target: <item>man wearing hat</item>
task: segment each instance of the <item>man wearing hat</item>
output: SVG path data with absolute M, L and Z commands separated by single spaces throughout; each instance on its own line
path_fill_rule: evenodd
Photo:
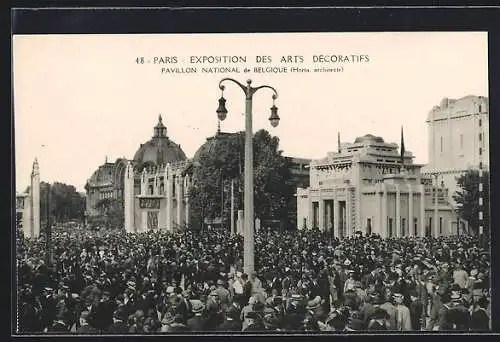
M 245 328 L 244 327 L 242 331 L 247 332 L 264 331 L 266 330 L 265 326 L 263 322 L 263 317 L 262 312 L 259 312 L 253 311 L 248 313 L 246 318 L 247 324 Z
M 40 303 L 42 307 L 41 316 L 41 321 L 42 329 L 48 329 L 48 327 L 51 327 L 56 315 L 56 304 L 55 299 L 53 295 L 53 289 L 49 287 L 45 287 L 42 292 L 42 296 L 40 298 Z
M 194 315 L 194 316 L 187 321 L 187 325 L 191 331 L 203 331 L 205 330 L 206 320 L 202 315 L 203 312 L 205 308 L 205 305 L 199 300 L 191 300 L 191 309 Z
M 252 285 L 252 294 L 259 293 L 263 292 L 264 291 L 261 280 L 257 277 L 257 274 L 254 270 L 250 275 L 250 281 Z
M 428 324 L 426 326 L 426 330 L 430 331 L 434 329 L 438 326 L 440 312 L 443 308 L 443 304 L 442 300 L 443 296 L 449 299 L 449 295 L 447 290 L 445 287 L 437 285 L 434 293 L 431 299 L 432 300 L 431 305 L 430 312 L 430 316 Z
M 89 324 L 88 320 L 89 316 L 89 312 L 87 311 L 83 311 L 80 315 L 80 317 L 79 328 L 77 329 L 77 333 L 82 334 L 98 334 L 99 332 L 98 330 L 90 325 Z
M 94 321 L 95 322 L 94 327 L 102 332 L 106 331 L 113 322 L 113 313 L 116 308 L 116 303 L 110 300 L 110 294 L 108 291 L 104 291 L 100 300 L 95 308 Z
M 363 320 L 359 312 L 357 311 L 355 311 L 351 312 L 345 331 L 360 331 L 365 329 L 365 325 Z
M 450 297 L 452 303 L 448 313 L 448 317 L 451 324 L 453 330 L 465 331 L 469 331 L 470 322 L 470 318 L 471 318 L 469 310 L 463 305 L 462 295 L 461 295 L 459 286 L 457 286 L 457 290 L 453 291 Z
M 217 280 L 217 287 L 215 291 L 218 297 L 219 302 L 222 310 L 224 311 L 229 307 L 230 303 L 230 292 L 226 289 L 224 285 L 225 285 L 224 280 L 220 278 L 220 279 Z
M 467 287 L 468 275 L 461 264 L 457 263 L 453 272 L 453 277 L 454 283 L 459 285 L 461 289 L 462 288 L 466 288 Z
M 411 331 L 412 329 L 411 322 L 411 318 L 409 309 L 403 304 L 404 296 L 400 293 L 395 293 L 394 298 L 396 306 L 395 316 L 396 326 L 396 330 L 401 331 Z
M 408 308 L 410 312 L 411 326 L 413 331 L 414 330 L 420 331 L 422 327 L 422 323 L 425 316 L 423 305 L 418 293 L 415 289 L 410 292 L 410 304 Z
M 57 313 L 54 321 L 51 327 L 49 327 L 48 332 L 51 333 L 67 333 L 69 328 L 66 322 L 68 312 L 66 308 L 60 308 Z
M 249 279 L 247 274 L 245 273 L 244 272 L 241 276 L 243 291 L 242 297 L 242 301 L 246 303 L 252 295 L 253 293 L 252 283 Z
M 471 315 L 470 327 L 471 331 L 486 331 L 490 330 L 490 320 L 488 312 L 487 313 L 488 300 L 486 297 L 482 297 L 477 301 L 476 306 Z
M 364 298 L 359 311 L 359 315 L 363 321 L 364 322 L 364 326 L 366 327 L 370 319 L 373 315 L 375 311 L 375 308 L 374 303 L 376 299 L 380 302 L 380 300 L 376 294 L 376 293 L 370 291 Z
M 163 333 L 170 332 L 170 325 L 173 324 L 173 323 L 175 319 L 175 313 L 173 309 L 169 309 L 171 310 L 167 310 L 162 318 L 161 323 L 161 327 L 159 332 Z
M 387 320 L 388 320 L 389 316 L 387 312 L 383 309 L 379 307 L 376 307 L 373 315 L 371 320 L 370 321 L 367 326 L 368 330 L 389 330 L 389 324 Z
M 112 319 L 113 319 L 113 322 L 109 327 L 107 331 L 110 334 L 124 334 L 128 333 L 128 328 L 126 324 L 126 321 L 127 317 L 125 312 L 122 308 L 118 308 L 118 309 L 114 311 Z
M 181 315 L 180 314 L 176 314 L 172 316 L 174 317 L 168 320 L 168 322 L 166 332 L 170 333 L 185 332 L 190 331 L 189 327 L 183 323 L 183 319 Z
M 226 332 L 235 331 L 241 331 L 242 329 L 242 325 L 240 319 L 239 320 L 240 313 L 236 307 L 232 306 L 231 305 L 225 313 L 224 321 L 222 323 L 217 329 L 219 331 L 228 331 Z
M 396 307 L 393 305 L 392 300 L 392 294 L 390 290 L 386 288 L 386 292 L 384 295 L 384 303 L 380 306 L 388 315 L 387 321 L 389 330 L 396 330 L 397 326 L 396 325 Z

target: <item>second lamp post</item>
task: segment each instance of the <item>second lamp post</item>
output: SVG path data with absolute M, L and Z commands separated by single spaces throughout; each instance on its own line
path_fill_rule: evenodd
M 255 87 L 251 86 L 251 80 L 247 80 L 246 86 L 231 78 L 223 78 L 219 83 L 219 87 L 223 93 L 225 87 L 222 82 L 229 81 L 236 83 L 243 91 L 245 95 L 245 153 L 244 176 L 244 272 L 248 274 L 252 273 L 254 269 L 254 200 L 253 171 L 253 143 L 252 120 L 252 101 L 254 93 L 258 90 L 264 88 L 270 88 L 273 92 L 272 98 L 273 100 L 273 105 L 271 108 L 271 115 L 268 119 L 273 127 L 278 126 L 280 118 L 277 113 L 277 108 L 274 104 L 274 100 L 278 98 L 278 93 L 273 87 L 266 85 Z M 222 95 L 219 101 L 219 105 L 217 112 L 219 120 L 223 121 L 226 117 L 228 112 L 225 106 L 226 99 Z

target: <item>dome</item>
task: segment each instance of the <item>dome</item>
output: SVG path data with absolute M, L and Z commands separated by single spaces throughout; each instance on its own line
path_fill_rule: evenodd
M 359 137 L 356 138 L 354 143 L 384 143 L 384 141 L 382 137 L 375 136 L 371 134 L 366 134 L 365 136 Z
M 168 138 L 166 127 L 163 125 L 161 115 L 159 115 L 158 123 L 154 128 L 154 136 L 148 141 L 140 146 L 133 158 L 135 163 L 136 163 L 140 169 L 147 165 L 158 165 L 187 160 L 186 156 L 180 146 Z

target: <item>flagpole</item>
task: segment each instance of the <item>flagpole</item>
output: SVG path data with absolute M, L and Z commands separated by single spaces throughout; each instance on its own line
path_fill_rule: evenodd
M 404 155 L 405 151 L 404 140 L 403 126 L 401 126 L 401 136 L 400 153 L 401 167 L 404 171 Z

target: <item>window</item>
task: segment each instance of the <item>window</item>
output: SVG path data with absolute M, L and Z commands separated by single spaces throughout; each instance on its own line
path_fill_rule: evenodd
M 418 236 L 418 220 L 415 216 L 414 221 L 414 236 Z
M 482 111 L 482 106 L 483 105 L 479 104 L 479 107 L 478 110 L 480 114 Z
M 479 151 L 479 155 L 482 155 L 482 149 L 480 146 Z
M 366 233 L 367 235 L 371 235 L 372 231 L 371 222 L 371 218 L 368 218 L 367 221 L 367 228 Z
M 389 218 L 389 228 L 388 226 L 389 231 L 388 233 L 389 237 L 392 237 L 393 231 L 392 227 L 393 221 L 393 219 L 391 218 Z
M 432 236 L 432 217 L 429 217 L 429 223 L 428 234 L 426 235 L 431 236 Z
M 307 227 L 307 218 L 303 218 L 303 228 L 306 229 Z
M 482 133 L 479 133 L 479 141 L 482 141 Z
M 482 125 L 482 119 L 479 119 L 479 127 L 483 126 Z
M 401 236 L 404 237 L 405 235 L 405 226 L 406 220 L 407 219 L 403 218 L 401 220 Z
M 463 149 L 463 134 L 460 134 L 460 149 Z
M 441 135 L 440 140 L 440 151 L 442 154 L 443 150 L 443 138 Z
M 162 182 L 160 185 L 160 194 L 164 194 L 164 185 Z
M 439 219 L 439 233 L 441 236 L 443 232 L 442 231 L 443 219 L 441 216 Z
M 153 193 L 153 185 L 149 185 L 149 194 L 152 195 Z
M 172 196 L 175 197 L 176 195 L 176 178 L 175 174 L 172 178 L 172 189 L 173 187 Z

